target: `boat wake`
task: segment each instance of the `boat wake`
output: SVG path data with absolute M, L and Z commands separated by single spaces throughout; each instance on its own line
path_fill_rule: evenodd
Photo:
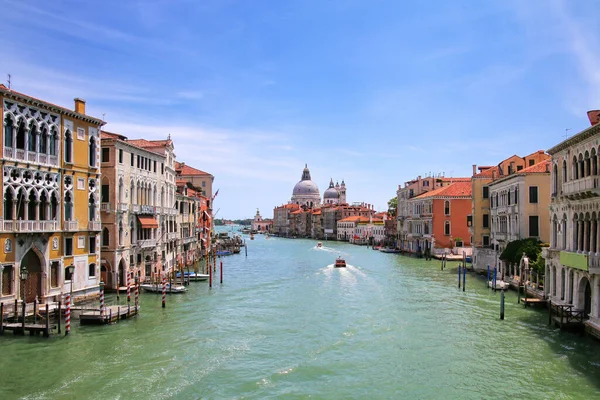
M 313 250 L 322 251 L 330 253 L 346 254 L 338 250 L 330 247 L 323 246 L 319 246 L 317 245 L 311 248 Z

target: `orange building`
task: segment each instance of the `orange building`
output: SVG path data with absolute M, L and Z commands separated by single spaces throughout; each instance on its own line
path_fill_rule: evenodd
M 412 217 L 408 223 L 408 250 L 414 253 L 421 254 L 428 251 L 433 252 L 437 249 L 452 249 L 458 247 L 471 246 L 469 230 L 467 224 L 467 217 L 471 212 L 471 182 L 462 180 L 417 196 L 409 200 L 409 208 L 412 212 Z

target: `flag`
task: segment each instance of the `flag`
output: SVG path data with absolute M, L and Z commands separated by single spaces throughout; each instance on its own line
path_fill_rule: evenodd
M 218 188 L 217 190 L 214 195 L 213 194 L 212 200 L 214 200 L 218 194 L 219 190 Z

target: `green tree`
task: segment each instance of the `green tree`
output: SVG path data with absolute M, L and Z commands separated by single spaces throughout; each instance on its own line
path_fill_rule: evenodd
M 395 215 L 396 214 L 398 202 L 397 197 L 394 197 L 388 201 L 388 213 L 391 214 Z
M 499 257 L 502 260 L 506 262 L 518 265 L 524 252 L 529 259 L 529 266 L 541 274 L 543 274 L 545 270 L 545 261 L 541 256 L 541 243 L 538 239 L 531 238 L 516 240 L 509 243 Z

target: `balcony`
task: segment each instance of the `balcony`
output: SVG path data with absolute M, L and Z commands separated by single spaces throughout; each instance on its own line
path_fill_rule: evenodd
M 99 221 L 89 221 L 88 224 L 88 230 L 91 231 L 100 231 L 101 229 L 101 222 Z
M 78 221 L 64 221 L 63 224 L 63 230 L 68 232 L 77 231 L 79 230 L 78 223 Z
M 22 149 L 17 149 L 9 147 L 5 147 L 3 153 L 5 159 L 18 160 L 38 164 L 42 164 L 50 166 L 59 166 L 58 156 L 54 155 L 50 155 L 42 153 L 32 152 L 26 151 Z
M 542 250 L 542 257 L 547 260 L 549 259 L 553 259 L 558 261 L 560 257 L 560 250 L 547 247 L 544 247 L 540 250 Z
M 131 204 L 130 207 L 130 211 L 134 213 L 138 213 L 139 211 L 139 205 L 135 204 Z
M 129 205 L 126 203 L 118 203 L 118 211 L 123 212 L 124 212 L 128 211 Z
M 188 244 L 193 242 L 196 241 L 196 237 L 195 236 L 191 236 L 191 237 L 182 238 L 183 245 L 184 244 Z
M 508 234 L 507 233 L 503 233 L 497 232 L 493 234 L 493 238 L 497 240 L 498 241 L 503 241 L 503 242 L 507 240 L 508 236 Z
M 572 199 L 577 199 L 591 197 L 600 195 L 599 184 L 599 176 L 589 176 L 584 178 L 583 178 L 572 181 L 566 182 L 562 184 L 563 189 L 562 194 Z
M 588 257 L 588 262 L 589 272 L 592 274 L 600 274 L 600 254 L 589 254 Z
M 143 249 L 146 248 L 155 248 L 157 243 L 157 240 L 155 239 L 148 239 L 144 240 L 138 240 L 137 243 L 138 247 Z
M 101 211 L 104 212 L 110 212 L 111 210 L 110 205 L 112 204 L 104 202 L 106 203 L 101 203 Z
M 156 214 L 156 207 L 151 205 L 140 205 L 139 213 L 144 214 L 149 214 L 153 215 Z
M 4 232 L 45 232 L 54 231 L 58 230 L 58 225 L 57 221 L 48 221 L 26 220 L 2 220 L 0 224 L 0 229 Z
M 170 240 L 176 240 L 178 237 L 178 232 L 169 232 L 171 233 L 167 233 L 167 239 Z
M 506 214 L 508 210 L 508 207 L 504 205 L 500 206 L 498 206 L 494 209 L 497 215 L 498 214 Z

